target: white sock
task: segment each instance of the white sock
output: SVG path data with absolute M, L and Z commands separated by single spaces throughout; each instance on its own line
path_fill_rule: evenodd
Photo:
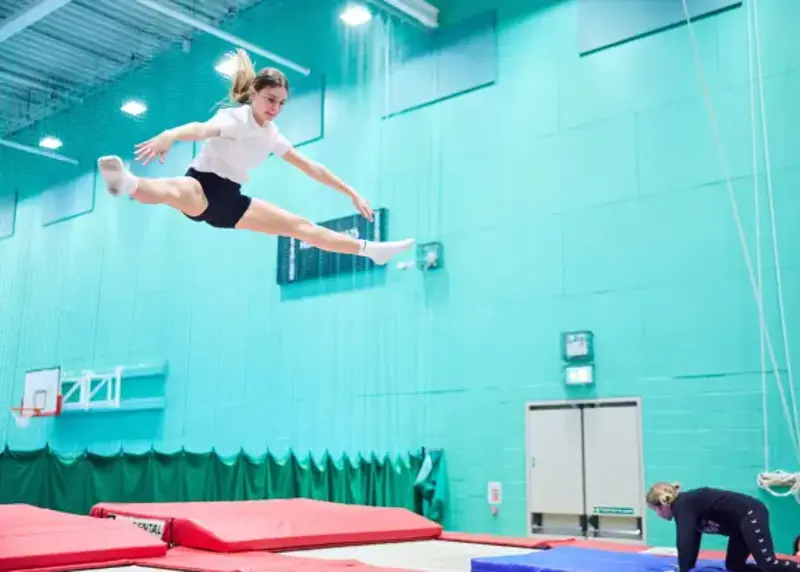
M 137 177 L 126 168 L 120 157 L 116 156 L 105 156 L 98 159 L 98 165 L 100 173 L 106 183 L 109 193 L 114 196 L 129 196 L 135 191 L 138 185 Z
M 379 265 L 384 265 L 393 257 L 411 247 L 415 239 L 406 239 L 398 241 L 377 242 L 362 240 L 359 254 L 369 258 Z

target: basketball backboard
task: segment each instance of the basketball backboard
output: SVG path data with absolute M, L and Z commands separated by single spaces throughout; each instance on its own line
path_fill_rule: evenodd
M 53 368 L 33 370 L 26 372 L 23 396 L 19 407 L 12 408 L 12 412 L 19 426 L 25 427 L 30 417 L 47 417 L 56 416 L 61 413 L 61 370 L 58 366 Z

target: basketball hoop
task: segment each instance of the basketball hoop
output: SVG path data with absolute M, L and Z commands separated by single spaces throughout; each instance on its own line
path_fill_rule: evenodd
M 21 402 L 20 406 L 11 408 L 12 415 L 13 415 L 17 426 L 21 428 L 26 428 L 29 424 L 31 418 L 52 417 L 60 415 L 62 403 L 62 396 L 58 393 L 56 396 L 56 406 L 54 410 L 47 411 L 39 407 L 25 407 L 24 402 Z
M 11 408 L 12 414 L 14 417 L 17 427 L 24 428 L 28 426 L 30 418 L 34 416 L 39 412 L 35 409 L 28 409 L 21 407 Z

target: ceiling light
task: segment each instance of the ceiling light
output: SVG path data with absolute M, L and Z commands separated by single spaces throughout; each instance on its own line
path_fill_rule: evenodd
M 53 150 L 59 149 L 62 145 L 62 141 L 57 138 L 49 136 L 46 136 L 39 141 L 39 146 L 46 149 Z
M 127 100 L 122 106 L 120 110 L 132 116 L 139 116 L 147 111 L 147 106 L 143 103 L 139 101 L 133 100 Z
M 359 26 L 371 21 L 372 15 L 368 9 L 362 5 L 349 5 L 341 14 L 339 18 L 349 26 Z
M 236 73 L 238 69 L 238 61 L 236 57 L 232 56 L 227 56 L 220 61 L 215 67 L 215 70 L 222 75 L 228 77 L 233 77 Z

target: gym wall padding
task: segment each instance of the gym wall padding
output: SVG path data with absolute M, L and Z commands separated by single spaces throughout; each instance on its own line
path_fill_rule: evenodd
M 403 48 L 393 52 L 388 77 L 388 89 L 385 116 L 391 116 L 438 102 L 451 97 L 494 84 L 497 79 L 497 12 L 491 9 L 433 32 L 419 32 L 411 42 L 404 42 Z
M 292 79 L 290 96 L 287 103 L 281 113 L 281 119 L 279 125 L 281 131 L 295 147 L 321 139 L 324 135 L 325 82 L 323 76 L 313 74 L 306 78 Z
M 402 507 L 431 518 L 443 513 L 440 506 L 426 502 L 427 491 L 446 481 L 441 462 L 427 458 L 423 451 L 415 451 L 393 458 L 372 455 L 334 458 L 328 454 L 316 460 L 290 451 L 284 457 L 268 452 L 256 459 L 242 452 L 232 456 L 224 456 L 215 452 L 193 453 L 182 450 L 174 453 L 163 453 L 152 450 L 140 454 L 123 452 L 107 456 L 87 452 L 75 457 L 64 457 L 48 447 L 30 451 L 14 451 L 7 448 L 0 454 L 0 504 L 20 503 L 76 514 L 88 514 L 92 506 L 99 502 L 163 502 L 248 500 L 298 497 L 372 506 Z M 422 467 L 431 467 L 435 470 L 421 472 Z M 435 508 L 429 513 L 425 505 Z
M 11 193 L 0 197 L 0 240 L 14 236 L 16 218 L 17 196 L 16 192 Z
M 682 0 L 660 0 L 656 2 L 649 0 L 578 0 L 578 9 L 580 53 L 586 54 L 651 34 L 685 22 L 685 14 Z M 692 19 L 740 6 L 742 0 L 689 0 L 687 4 L 688 11 Z
M 97 172 L 96 168 L 48 188 L 41 194 L 41 224 L 46 226 L 70 219 L 90 212 L 94 209 L 95 199 L 95 187 Z

